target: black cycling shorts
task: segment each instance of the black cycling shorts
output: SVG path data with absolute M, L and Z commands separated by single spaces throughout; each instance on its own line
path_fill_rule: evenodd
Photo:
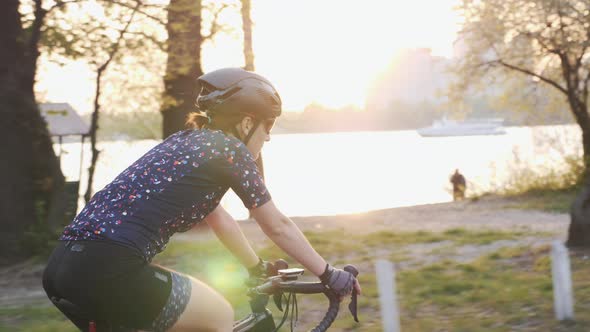
M 183 275 L 146 262 L 140 254 L 126 247 L 117 244 L 97 241 L 65 241 L 59 243 L 51 255 L 43 276 L 43 286 L 50 299 L 65 299 L 81 309 L 82 314 L 65 312 L 66 316 L 83 331 L 87 330 L 89 320 L 95 320 L 99 326 L 102 322 L 113 327 L 124 327 L 149 331 L 164 331 L 175 323 L 190 299 L 191 287 L 190 279 Z

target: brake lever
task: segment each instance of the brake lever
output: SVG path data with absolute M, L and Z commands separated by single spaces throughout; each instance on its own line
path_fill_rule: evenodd
M 357 297 L 357 292 L 353 284 L 353 288 L 351 296 L 351 301 L 348 306 L 349 310 L 354 318 L 355 322 L 359 322 L 358 316 Z M 359 273 L 357 269 L 352 265 L 345 265 L 344 270 L 352 274 L 355 278 L 357 277 Z
M 351 298 L 351 302 L 349 303 L 348 307 L 351 313 L 354 318 L 355 322 L 359 322 L 359 321 L 357 313 L 357 293 L 356 289 L 353 289 Z
M 273 299 L 276 306 L 281 312 L 283 311 L 282 302 L 283 295 L 282 293 L 278 293 L 273 295 Z

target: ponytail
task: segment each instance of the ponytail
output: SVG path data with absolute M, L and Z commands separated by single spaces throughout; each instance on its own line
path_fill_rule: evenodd
M 187 129 L 203 129 L 220 130 L 227 134 L 231 134 L 237 137 L 239 137 L 235 127 L 246 115 L 244 113 L 224 114 L 214 114 L 209 118 L 205 112 L 196 111 L 188 114 L 186 124 Z
M 187 128 L 194 129 L 203 129 L 204 126 L 209 123 L 209 119 L 204 112 L 192 112 L 187 115 L 187 119 L 185 124 Z

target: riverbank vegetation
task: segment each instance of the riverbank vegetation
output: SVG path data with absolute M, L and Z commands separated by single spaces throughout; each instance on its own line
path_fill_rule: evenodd
M 494 195 L 510 198 L 510 203 L 505 207 L 526 209 L 562 213 L 569 213 L 572 204 L 582 185 L 583 175 L 585 167 L 581 156 L 568 154 L 563 151 L 559 151 L 561 167 L 534 167 L 516 158 L 510 164 L 509 175 L 507 179 L 499 183 L 492 183 L 490 190 L 485 192 L 474 192 L 471 196 L 471 200 L 477 200 L 483 196 Z

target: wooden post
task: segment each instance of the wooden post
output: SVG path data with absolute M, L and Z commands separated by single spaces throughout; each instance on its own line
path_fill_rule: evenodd
M 394 266 L 391 262 L 384 260 L 378 260 L 376 263 L 376 271 L 380 302 L 381 310 L 381 317 L 383 324 L 383 332 L 400 332 L 399 310 L 397 305 Z
M 63 152 L 63 147 L 62 145 L 63 143 L 61 134 L 59 137 L 58 135 L 59 145 L 59 151 L 58 160 L 60 164 L 60 168 L 61 166 L 61 159 Z
M 554 309 L 557 320 L 572 319 L 574 318 L 573 304 L 573 295 L 571 274 L 570 261 L 568 251 L 564 245 L 559 241 L 554 241 L 552 245 L 551 260 L 553 285 L 554 303 Z

